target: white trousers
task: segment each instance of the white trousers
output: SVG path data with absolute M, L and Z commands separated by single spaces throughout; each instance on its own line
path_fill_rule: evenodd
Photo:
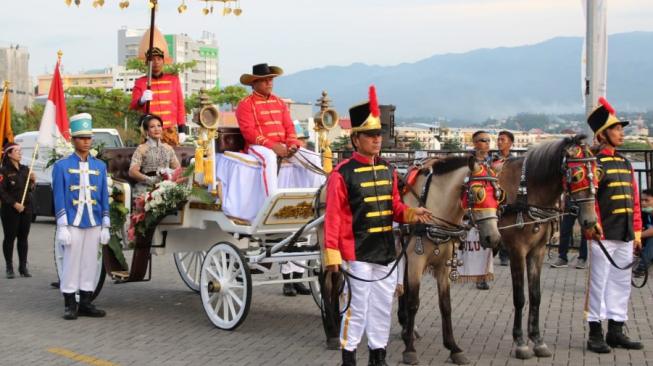
M 221 182 L 222 190 L 222 210 L 226 215 L 250 221 L 253 221 L 259 212 L 266 198 L 264 185 L 261 179 L 262 173 L 262 168 L 257 159 L 250 155 L 234 152 L 226 152 L 223 154 L 216 154 L 216 178 Z
M 349 351 L 355 350 L 360 342 L 364 331 L 367 336 L 369 349 L 386 348 L 388 341 L 392 315 L 392 305 L 398 272 L 394 271 L 388 278 L 375 282 L 363 282 L 351 278 L 349 282 L 350 289 L 346 285 L 344 296 L 346 300 L 351 292 L 351 302 L 342 320 L 340 334 L 341 347 Z M 356 261 L 343 262 L 343 267 L 349 272 L 358 277 L 365 279 L 379 279 L 387 275 L 394 263 L 386 266 Z M 347 300 L 341 301 L 342 307 L 346 306 Z
M 631 270 L 620 270 L 612 266 L 607 258 L 601 250 L 597 242 L 593 240 L 589 242 L 590 248 L 589 283 L 589 291 L 586 308 L 587 314 L 587 321 L 593 322 L 608 319 L 620 322 L 624 322 L 628 320 L 627 314 L 631 288 Z M 616 264 L 623 267 L 631 263 L 633 259 L 633 242 L 627 242 L 611 240 L 601 240 Z
M 63 271 L 60 281 L 60 291 L 63 293 L 74 293 L 79 290 L 93 292 L 96 288 L 96 280 L 98 267 L 99 249 L 99 245 L 101 226 L 97 226 L 83 229 L 77 227 L 69 226 L 69 228 L 72 238 L 70 246 L 63 246 Z
M 272 195 L 279 188 L 316 188 L 322 185 L 325 181 L 325 177 L 308 170 L 301 163 L 311 165 L 304 160 L 310 161 L 313 164 L 321 168 L 321 163 L 319 157 L 315 153 L 302 148 L 299 149 L 295 156 L 283 161 L 281 166 L 278 170 L 277 156 L 271 149 L 258 145 L 253 145 L 249 147 L 249 154 L 255 157 L 261 164 L 263 168 L 262 179 L 266 195 Z

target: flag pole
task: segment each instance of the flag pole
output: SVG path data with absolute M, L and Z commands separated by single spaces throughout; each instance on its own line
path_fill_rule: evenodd
M 148 65 L 147 82 L 147 90 L 151 90 L 152 70 L 153 65 L 152 54 L 154 39 L 155 17 L 157 4 L 157 0 L 150 0 L 151 8 L 150 28 L 149 41 L 149 46 L 147 56 Z M 146 101 L 146 114 L 150 114 L 150 101 Z
M 31 161 L 28 176 L 25 185 L 21 201 L 21 205 L 23 205 L 25 200 L 28 189 L 30 185 L 31 176 L 33 171 L 33 168 L 37 153 L 39 148 L 39 143 L 37 139 L 37 141 L 32 155 L 32 159 Z
M 30 184 L 30 180 L 33 170 L 33 168 L 39 148 L 39 143 L 38 139 L 37 139 L 32 156 L 32 160 L 31 161 L 27 180 L 24 189 L 21 201 L 21 205 L 23 205 L 25 200 L 28 189 Z M 56 67 L 60 66 L 61 59 L 63 55 L 63 53 L 60 49 L 57 53 L 57 63 Z

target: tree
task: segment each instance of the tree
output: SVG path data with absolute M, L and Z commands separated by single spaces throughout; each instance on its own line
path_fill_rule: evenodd
M 639 141 L 628 140 L 624 141 L 623 145 L 619 147 L 620 149 L 629 150 L 647 150 L 651 149 L 651 146 L 646 142 L 641 140 Z
M 44 106 L 39 104 L 34 104 L 30 107 L 26 108 L 24 113 L 19 113 L 12 108 L 11 110 L 12 126 L 13 131 L 15 135 L 28 131 L 33 131 L 38 129 L 40 125 L 41 118 L 43 114 Z
M 339 151 L 352 150 L 351 142 L 349 136 L 341 136 L 337 138 L 336 139 L 336 140 L 331 143 L 331 150 L 334 151 Z
M 186 70 L 195 68 L 198 62 L 193 60 L 188 62 L 168 64 L 164 64 L 163 71 L 165 73 L 177 75 L 184 72 Z M 131 70 L 137 70 L 145 74 L 148 72 L 148 65 L 142 60 L 137 58 L 134 58 L 127 60 L 126 69 Z
M 444 150 L 463 150 L 463 148 L 461 144 L 456 140 L 450 139 L 446 139 L 442 142 L 441 149 Z
M 416 140 L 412 140 L 414 141 L 411 141 L 408 147 L 410 148 L 408 149 L 414 151 L 418 150 L 422 150 L 423 149 L 423 145 L 418 141 Z
M 213 88 L 206 91 L 206 95 L 208 96 L 210 103 L 218 105 L 228 105 L 230 110 L 234 110 L 240 100 L 241 100 L 247 96 L 248 92 L 243 86 L 234 85 L 232 86 L 228 86 L 222 89 L 217 88 Z M 195 93 L 186 99 L 186 109 L 189 111 L 200 106 L 199 94 Z

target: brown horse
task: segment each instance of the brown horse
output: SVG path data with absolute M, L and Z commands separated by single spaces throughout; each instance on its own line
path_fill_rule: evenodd
M 443 344 L 450 352 L 450 359 L 457 364 L 465 364 L 470 363 L 454 339 L 451 315 L 450 280 L 456 278 L 456 267 L 462 264 L 455 258 L 455 248 L 459 245 L 466 228 L 461 226 L 465 211 L 461 204 L 461 197 L 473 201 L 475 197 L 493 196 L 494 205 L 477 208 L 470 202 L 472 220 L 479 228 L 481 244 L 485 248 L 498 246 L 500 239 L 496 214 L 499 189 L 495 184 L 480 184 L 472 183 L 475 173 L 487 168 L 478 164 L 473 156 L 465 156 L 430 160 L 425 163 L 411 190 L 403 195 L 404 202 L 413 207 L 422 205 L 431 210 L 436 218 L 433 224 L 424 229 L 412 228 L 406 252 L 406 266 L 404 282 L 404 293 L 399 300 L 399 321 L 402 326 L 402 337 L 406 346 L 403 355 L 403 363 L 415 364 L 419 362 L 414 344 L 415 336 L 415 317 L 420 304 L 419 295 L 421 279 L 426 270 L 430 271 L 435 278 L 438 286 L 439 306 L 442 319 Z M 487 181 L 494 178 L 486 176 L 477 178 Z
M 578 206 L 579 222 L 583 228 L 591 228 L 596 224 L 597 218 L 594 210 L 595 176 L 596 162 L 587 145 L 582 142 L 585 136 L 580 135 L 538 145 L 528 151 L 524 157 L 510 159 L 503 165 L 498 181 L 507 194 L 507 205 L 499 222 L 502 232 L 502 241 L 509 253 L 515 312 L 513 331 L 516 358 L 527 359 L 533 357 L 550 357 L 551 353 L 542 338 L 539 329 L 540 277 L 546 246 L 554 232 L 557 220 L 560 216 L 559 202 L 562 194 L 566 192 L 571 195 L 571 201 Z M 528 337 L 534 344 L 533 349 L 530 348 L 522 330 L 522 311 L 525 303 L 524 290 L 524 276 L 525 268 L 529 286 Z

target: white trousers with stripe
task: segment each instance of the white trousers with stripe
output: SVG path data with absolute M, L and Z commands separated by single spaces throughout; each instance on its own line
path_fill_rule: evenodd
M 60 281 L 60 291 L 63 293 L 74 293 L 79 290 L 93 292 L 96 287 L 96 280 L 98 267 L 99 249 L 99 245 L 101 226 L 97 226 L 83 229 L 78 227 L 68 226 L 72 238 L 70 246 L 63 246 L 63 271 Z
M 593 322 L 608 319 L 621 322 L 625 322 L 628 318 L 627 314 L 631 288 L 631 270 L 620 270 L 611 265 L 609 261 L 600 248 L 598 242 L 591 240 L 590 244 L 589 289 L 586 308 L 587 314 L 587 321 Z M 601 240 L 616 264 L 622 267 L 631 263 L 633 259 L 633 242 L 627 242 L 611 240 Z
M 248 153 L 253 156 L 259 161 L 263 168 L 263 176 L 262 178 L 265 189 L 266 195 L 272 195 L 279 188 L 316 188 L 322 185 L 325 181 L 325 177 L 308 170 L 303 166 L 301 162 L 311 165 L 304 160 L 308 160 L 313 164 L 321 168 L 321 163 L 319 158 L 316 154 L 301 147 L 295 156 L 283 161 L 281 167 L 278 169 L 277 156 L 273 150 L 259 145 L 251 145 L 249 149 Z
M 360 342 L 363 334 L 367 335 L 369 349 L 386 348 L 388 341 L 392 316 L 392 303 L 397 282 L 397 271 L 395 270 L 387 279 L 371 283 L 356 280 L 351 278 L 349 282 L 350 288 L 345 288 L 344 299 L 340 301 L 343 307 L 347 305 L 348 292 L 351 292 L 351 303 L 343 317 L 340 332 L 341 347 L 349 351 L 355 350 Z M 391 263 L 387 266 L 356 261 L 343 262 L 343 267 L 349 272 L 358 277 L 365 279 L 380 279 L 387 275 L 394 263 Z

